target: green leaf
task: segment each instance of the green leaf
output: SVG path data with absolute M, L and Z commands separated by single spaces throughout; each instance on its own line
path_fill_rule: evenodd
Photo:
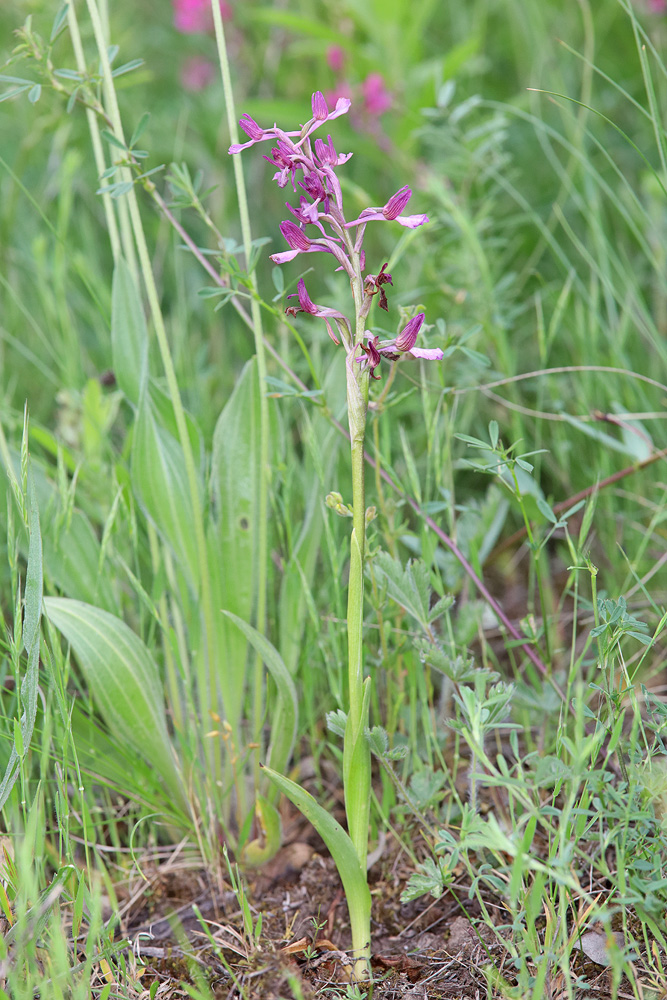
M 404 569 L 399 560 L 384 552 L 380 552 L 374 559 L 373 567 L 379 583 L 386 587 L 387 594 L 397 603 L 401 605 L 426 630 L 430 621 L 430 573 L 422 560 L 409 561 Z
M 382 726 L 374 726 L 371 730 L 367 730 L 365 735 L 371 752 L 375 757 L 384 758 L 389 748 L 388 734 Z
M 535 498 L 537 506 L 539 510 L 545 518 L 553 524 L 557 524 L 558 522 L 556 517 L 552 509 L 546 500 L 543 497 L 537 496 Z
M 345 730 L 347 722 L 347 713 L 341 709 L 340 709 L 326 713 L 326 722 L 328 730 L 336 735 L 343 738 L 345 734 Z
M 47 521 L 47 528 L 43 539 L 44 565 L 47 579 L 66 596 L 94 604 L 112 612 L 118 609 L 110 574 L 100 574 L 100 542 L 88 518 L 80 510 L 74 509 L 68 522 L 57 529 Z M 51 502 L 42 499 L 42 510 L 48 510 L 44 503 Z
M 371 678 L 367 677 L 364 682 L 361 709 L 357 720 L 354 719 L 352 713 L 348 713 L 344 742 L 343 763 L 343 781 L 345 793 L 345 803 L 350 836 L 360 856 L 365 862 L 368 839 L 368 830 L 370 811 L 371 779 L 371 762 L 369 748 L 366 737 L 369 715 L 371 684 Z
M 42 90 L 41 84 L 35 84 L 30 90 L 28 94 L 28 99 L 30 103 L 34 104 L 38 102 L 41 96 Z
M 31 743 L 36 717 L 38 693 L 40 639 L 40 624 L 42 611 L 43 585 L 42 546 L 38 504 L 33 478 L 29 475 L 27 488 L 29 507 L 28 531 L 29 535 L 28 560 L 24 600 L 23 642 L 27 657 L 26 671 L 21 683 L 21 700 L 23 708 L 20 724 L 15 719 L 15 738 L 0 786 L 0 809 L 4 806 L 18 776 L 20 760 L 27 751 Z M 27 440 L 27 424 L 24 431 L 24 447 Z
M 272 281 L 278 297 L 282 296 L 284 289 L 284 273 L 282 268 L 277 266 L 273 268 L 271 273 Z
M 133 275 L 124 259 L 119 257 L 114 270 L 112 290 L 111 334 L 113 370 L 119 386 L 131 403 L 137 406 L 146 384 L 148 373 L 148 335 L 142 301 Z
M 115 147 L 127 152 L 127 148 L 123 141 L 116 137 L 111 131 L 104 129 L 100 133 L 103 138 L 111 145 L 115 146 Z
M 165 541 L 170 545 L 194 592 L 199 590 L 199 562 L 193 526 L 194 514 L 182 449 L 179 442 L 159 423 L 150 393 L 146 389 L 142 395 L 134 428 L 131 462 L 132 481 L 141 507 L 154 524 Z
M 68 11 L 68 3 L 64 3 L 59 9 L 54 20 L 52 27 L 49 42 L 53 43 L 57 36 L 67 17 Z
M 312 795 L 291 780 L 268 768 L 263 768 L 266 775 L 299 809 L 323 839 L 333 858 L 342 881 L 348 905 L 351 923 L 353 948 L 358 956 L 368 954 L 370 942 L 370 920 L 371 898 L 367 882 L 366 871 L 362 867 L 351 839 L 331 814 L 316 802 Z
M 157 667 L 150 652 L 141 639 L 120 619 L 94 606 L 70 599 L 49 597 L 44 599 L 45 611 L 49 619 L 71 646 L 97 708 L 114 739 L 133 748 L 156 769 L 172 792 L 183 802 L 184 794 L 167 728 L 163 693 Z
M 298 701 L 294 683 L 280 655 L 270 641 L 252 626 L 229 611 L 222 611 L 244 635 L 261 657 L 276 685 L 279 700 L 271 725 L 272 734 L 268 757 L 272 766 L 282 769 L 287 765 L 296 737 L 298 714 Z
M 213 436 L 210 483 L 213 506 L 209 541 L 210 545 L 213 588 L 217 605 L 246 622 L 252 618 L 257 585 L 258 500 L 260 468 L 260 400 L 256 362 L 252 360 L 246 364 L 232 394 L 219 417 Z M 221 616 L 219 620 L 220 633 L 219 640 L 223 661 L 238 668 L 225 670 L 221 680 L 226 715 L 233 728 L 240 722 L 247 643 L 239 630 Z
M 143 133 L 151 117 L 150 112 L 146 111 L 142 115 L 134 131 L 130 140 L 130 148 L 133 148 Z
M 22 93 L 29 88 L 30 84 L 23 85 L 14 87 L 0 95 L 0 103 L 9 100 Z
M 448 859 L 440 857 L 437 861 L 428 857 L 423 863 L 418 864 L 418 871 L 410 876 L 406 888 L 402 893 L 400 898 L 402 903 L 409 902 L 429 893 L 436 899 L 440 898 L 447 885 L 452 881 L 453 873 L 448 868 Z
M 142 66 L 144 64 L 144 60 L 140 58 L 129 61 L 111 72 L 113 78 L 116 78 Z

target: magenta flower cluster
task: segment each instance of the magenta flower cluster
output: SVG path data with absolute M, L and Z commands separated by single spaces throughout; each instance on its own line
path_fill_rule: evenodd
M 365 254 L 362 248 L 366 227 L 369 222 L 395 222 L 404 227 L 415 228 L 429 222 L 425 214 L 404 214 L 412 194 L 408 186 L 401 187 L 383 206 L 365 208 L 356 219 L 346 221 L 341 188 L 336 170 L 350 159 L 351 153 L 338 153 L 329 134 L 326 143 L 321 137 L 310 139 L 322 125 L 348 112 L 351 102 L 346 98 L 339 98 L 331 112 L 322 93 L 317 92 L 312 95 L 312 118 L 296 131 L 285 131 L 276 126 L 263 129 L 246 113 L 239 122 L 249 141 L 230 146 L 229 153 L 235 154 L 260 142 L 274 142 L 269 155 L 263 157 L 276 169 L 273 178 L 282 189 L 289 184 L 299 199 L 298 206 L 287 202 L 286 206 L 292 217 L 280 223 L 280 230 L 289 248 L 270 257 L 276 264 L 283 264 L 305 253 L 325 253 L 333 256 L 338 269 L 346 271 L 354 288 L 358 288 L 356 338 L 346 315 L 334 309 L 319 306 L 311 301 L 302 278 L 298 284 L 298 306 L 289 306 L 287 311 L 293 315 L 300 311 L 324 319 L 330 336 L 338 344 L 334 324 L 348 351 L 354 351 L 354 359 L 368 369 L 372 377 L 382 358 L 396 360 L 402 355 L 430 360 L 441 360 L 443 355 L 441 350 L 416 348 L 415 343 L 424 318 L 423 312 L 414 317 L 394 340 L 380 342 L 378 337 L 359 329 L 359 323 L 367 316 L 375 295 L 381 308 L 388 309 L 385 285 L 394 283 L 385 263 L 377 274 L 365 274 Z

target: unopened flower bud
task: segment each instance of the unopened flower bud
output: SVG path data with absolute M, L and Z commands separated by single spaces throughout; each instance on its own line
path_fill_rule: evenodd
M 409 321 L 405 327 L 395 339 L 395 347 L 399 352 L 406 353 L 412 350 L 416 342 L 417 336 L 423 322 L 425 314 L 419 313 Z
M 326 120 L 328 116 L 328 109 L 326 101 L 322 93 L 317 91 L 312 94 L 312 108 L 313 118 L 320 121 Z
M 325 501 L 326 505 L 341 516 L 346 517 L 353 517 L 353 512 L 352 507 L 344 503 L 341 493 L 335 492 L 331 492 L 326 496 Z

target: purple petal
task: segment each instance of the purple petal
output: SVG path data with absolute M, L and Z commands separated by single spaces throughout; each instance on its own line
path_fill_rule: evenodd
M 343 114 L 347 113 L 351 105 L 351 99 L 340 97 L 337 101 L 334 111 L 329 113 L 328 118 L 330 120 L 338 117 Z
M 329 114 L 327 103 L 322 93 L 317 90 L 312 96 L 312 108 L 313 118 L 319 121 L 324 121 L 328 118 Z
M 364 224 L 370 221 L 387 221 L 381 210 L 367 209 L 361 213 L 359 218 L 350 222 L 346 223 L 345 228 L 350 228 L 354 226 Z
M 309 249 L 311 242 L 310 240 L 297 225 L 290 220 L 287 220 L 280 223 L 279 227 L 281 232 L 291 249 L 303 252 Z
M 295 258 L 299 253 L 301 251 L 295 250 L 291 250 L 280 253 L 270 255 L 270 259 L 276 264 L 280 264 L 288 262 Z
M 407 354 L 408 357 L 429 360 L 442 360 L 444 356 L 442 349 L 424 349 L 412 348 Z
M 395 220 L 401 225 L 410 228 L 416 228 L 429 222 L 429 216 L 425 215 L 397 216 Z
M 386 204 L 382 210 L 383 215 L 387 220 L 392 221 L 398 218 L 398 217 L 406 206 L 411 197 L 412 193 L 411 189 L 406 185 L 393 195 Z
M 412 351 L 416 342 L 417 336 L 424 320 L 425 313 L 419 313 L 409 321 L 405 327 L 395 339 L 395 348 L 402 353 L 406 353 Z
M 300 279 L 298 283 L 298 297 L 300 306 L 303 311 L 312 314 L 317 314 L 318 308 L 311 300 L 307 291 L 304 280 Z
M 255 144 L 255 140 L 251 140 L 247 142 L 242 144 L 233 144 L 229 146 L 228 152 L 231 156 Z
M 249 114 L 244 113 L 239 121 L 239 124 L 242 129 L 249 137 L 252 141 L 258 141 L 264 138 L 264 131 L 252 118 Z

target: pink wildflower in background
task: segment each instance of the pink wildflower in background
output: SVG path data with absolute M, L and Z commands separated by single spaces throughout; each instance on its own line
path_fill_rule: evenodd
M 330 69 L 337 74 L 341 73 L 344 67 L 345 57 L 345 51 L 339 46 L 333 45 L 328 47 L 326 54 L 326 60 Z
M 649 10 L 654 13 L 663 13 L 667 12 L 667 0 L 649 0 Z
M 205 33 L 212 29 L 212 21 L 210 0 L 173 0 L 174 22 L 175 29 L 184 34 Z M 232 15 L 232 11 L 226 0 L 220 0 L 220 8 L 223 19 L 229 19 Z
M 366 78 L 361 85 L 361 89 L 364 102 L 364 110 L 371 115 L 378 116 L 391 108 L 393 101 L 391 93 L 386 88 L 384 79 L 380 73 L 371 73 Z
M 181 69 L 180 78 L 181 84 L 186 91 L 197 92 L 203 90 L 215 79 L 216 73 L 216 67 L 211 61 L 195 56 L 186 61 Z

